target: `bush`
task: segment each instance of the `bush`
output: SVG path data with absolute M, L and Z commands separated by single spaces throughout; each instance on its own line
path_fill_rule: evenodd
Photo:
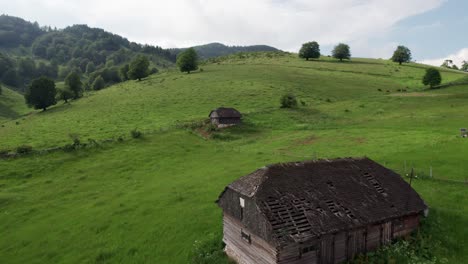
M 281 108 L 292 108 L 297 107 L 297 101 L 296 97 L 292 94 L 287 94 L 282 96 L 280 101 L 281 103 Z
M 143 136 L 142 132 L 136 129 L 134 129 L 130 131 L 131 137 L 135 139 L 141 138 Z
M 194 264 L 210 264 L 214 263 L 219 264 L 227 264 L 231 263 L 226 256 L 223 251 L 224 245 L 222 239 L 221 234 L 210 234 L 204 238 L 206 239 L 200 241 L 198 240 L 194 242 L 192 250 L 189 255 L 189 263 Z
M 435 68 L 429 68 L 426 70 L 426 74 L 424 76 L 422 81 L 424 85 L 429 85 L 431 89 L 432 88 L 440 84 L 442 80 L 440 72 Z
M 33 148 L 31 147 L 33 146 L 26 145 L 22 145 L 18 147 L 17 146 L 16 152 L 19 154 L 24 154 L 31 153 Z

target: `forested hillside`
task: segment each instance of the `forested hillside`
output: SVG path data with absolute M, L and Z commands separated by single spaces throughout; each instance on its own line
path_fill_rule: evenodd
M 145 55 L 150 61 L 151 73 L 173 66 L 176 60 L 177 54 L 186 49 L 164 49 L 158 46 L 144 45 L 132 42 L 123 37 L 98 28 L 92 28 L 86 25 L 74 25 L 62 29 L 52 28 L 48 26 L 41 26 L 36 22 L 32 23 L 16 17 L 5 15 L 0 15 L 0 81 L 18 91 L 23 92 L 32 80 L 41 76 L 45 76 L 60 81 L 64 80 L 71 72 L 76 72 L 81 76 L 87 89 L 91 89 L 93 82 L 101 76 L 107 86 L 126 80 L 120 73 L 122 68 L 127 66 L 130 62 L 139 55 Z M 195 47 L 199 55 L 203 59 L 240 52 L 257 51 L 278 51 L 274 48 L 262 45 L 250 46 L 228 46 L 218 43 L 209 44 Z
M 119 68 L 130 61 L 138 55 L 144 55 L 150 59 L 153 68 L 165 68 L 171 66 L 175 60 L 175 55 L 161 47 L 137 44 L 117 35 L 107 32 L 102 29 L 89 27 L 85 25 L 74 25 L 60 30 L 49 27 L 40 27 L 37 22 L 32 23 L 16 17 L 1 15 L 0 20 L 0 81 L 22 92 L 32 79 L 42 76 L 46 76 L 58 80 L 62 80 L 72 71 L 77 72 L 89 79 L 88 83 L 92 83 L 96 77 L 100 75 L 108 85 L 114 83 L 120 82 Z

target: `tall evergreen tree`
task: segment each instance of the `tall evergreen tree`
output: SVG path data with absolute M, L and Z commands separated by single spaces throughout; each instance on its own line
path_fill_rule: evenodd
M 350 59 L 351 55 L 350 51 L 350 47 L 347 44 L 341 43 L 334 47 L 334 48 L 332 52 L 332 56 L 335 58 L 341 60 L 339 61 L 343 61 L 343 59 Z
M 149 61 L 147 57 L 142 55 L 140 55 L 131 62 L 129 66 L 128 77 L 133 80 L 139 79 L 137 80 L 141 82 L 141 79 L 147 77 L 149 74 Z
M 190 48 L 180 53 L 177 58 L 177 65 L 179 68 L 181 72 L 187 72 L 188 74 L 192 71 L 194 71 L 198 69 L 198 60 L 199 60 L 197 52 L 192 48 Z
M 36 109 L 43 109 L 44 112 L 47 107 L 51 106 L 56 104 L 56 95 L 57 91 L 53 80 L 46 77 L 40 77 L 40 78 L 33 80 L 31 84 L 27 90 L 25 95 L 25 99 L 28 106 L 33 107 Z
M 80 76 L 77 72 L 73 71 L 70 73 L 69 73 L 65 79 L 65 84 L 67 87 L 73 94 L 73 98 L 76 99 L 80 98 L 82 96 L 83 92 L 83 84 L 81 80 Z
M 308 42 L 303 44 L 299 52 L 299 57 L 308 60 L 311 58 L 319 58 L 320 56 L 320 49 L 319 44 L 315 41 L 311 42 Z
M 395 50 L 391 59 L 394 62 L 398 62 L 400 65 L 405 62 L 410 62 L 412 58 L 411 56 L 411 52 L 408 47 L 403 46 L 399 45 L 401 46 L 398 46 L 396 50 Z

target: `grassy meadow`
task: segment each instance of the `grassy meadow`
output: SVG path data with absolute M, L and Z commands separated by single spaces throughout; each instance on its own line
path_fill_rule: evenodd
M 284 161 L 355 156 L 367 156 L 404 175 L 414 166 L 417 177 L 412 184 L 425 200 L 431 211 L 423 226 L 440 245 L 433 253 L 443 263 L 463 263 L 468 257 L 467 232 L 468 214 L 467 172 L 468 140 L 459 137 L 459 128 L 468 126 L 466 110 L 468 86 L 454 86 L 438 90 L 427 90 L 419 84 L 426 66 L 415 64 L 398 65 L 385 60 L 359 59 L 341 63 L 325 57 L 317 61 L 301 61 L 295 55 L 268 53 L 220 57 L 202 66 L 203 71 L 187 75 L 174 71 L 168 71 L 154 75 L 140 82 L 128 81 L 98 92 L 90 92 L 82 99 L 66 104 L 61 103 L 44 112 L 37 111 L 24 115 L 28 110 L 18 104 L 8 106 L 19 114 L 6 116 L 0 127 L 0 149 L 13 149 L 24 144 L 40 149 L 71 144 L 71 134 L 85 142 L 89 140 L 124 139 L 68 152 L 60 151 L 44 154 L 34 154 L 0 161 L 0 263 L 186 263 L 193 243 L 221 230 L 221 210 L 213 203 L 225 186 L 239 177 L 267 164 Z M 213 132 L 202 129 L 188 129 L 184 124 L 205 120 L 210 110 L 219 106 L 232 106 L 244 113 L 244 125 Z M 279 109 L 279 97 L 286 93 L 294 93 L 300 102 L 297 109 Z M 442 71 L 443 82 L 466 78 L 466 74 L 453 71 Z M 129 132 L 135 128 L 143 132 L 143 138 L 132 139 Z

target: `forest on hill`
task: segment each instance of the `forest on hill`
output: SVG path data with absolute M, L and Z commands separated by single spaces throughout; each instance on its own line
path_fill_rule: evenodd
M 271 46 L 263 45 L 241 46 L 228 46 L 221 43 L 210 43 L 203 45 L 195 46 L 193 47 L 198 54 L 202 59 L 208 59 L 216 57 L 223 56 L 235 53 L 244 52 L 250 52 L 273 51 L 281 51 Z M 178 54 L 186 49 L 171 49 L 172 54 Z
M 118 35 L 111 33 L 99 28 L 93 28 L 86 25 L 74 25 L 61 29 L 53 28 L 49 26 L 41 26 L 36 22 L 29 22 L 21 18 L 5 15 L 0 15 L 0 81 L 22 93 L 33 79 L 44 76 L 60 81 L 64 80 L 71 72 L 77 72 L 83 79 L 88 89 L 98 77 L 102 77 L 107 86 L 126 80 L 120 75 L 120 69 L 128 64 L 139 55 L 143 55 L 149 59 L 152 73 L 173 66 L 179 53 L 186 49 L 167 49 L 157 46 L 138 44 Z M 277 51 L 272 47 L 260 45 L 254 46 L 234 46 L 230 47 L 219 43 L 214 43 L 195 47 L 201 58 L 208 58 L 240 52 L 253 51 Z

